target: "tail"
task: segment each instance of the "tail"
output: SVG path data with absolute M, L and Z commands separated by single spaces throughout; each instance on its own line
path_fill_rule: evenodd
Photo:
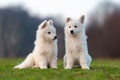
M 14 69 L 22 69 L 27 68 L 33 66 L 34 62 L 33 55 L 30 53 L 22 63 L 14 67 Z

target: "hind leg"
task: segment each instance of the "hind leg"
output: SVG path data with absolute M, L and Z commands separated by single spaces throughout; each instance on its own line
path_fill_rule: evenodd
M 89 67 L 92 60 L 91 56 L 89 54 L 87 57 L 87 63 Z
M 66 53 L 63 59 L 65 61 L 63 63 L 65 68 L 66 64 Z
M 31 54 L 29 54 L 24 61 L 20 64 L 14 67 L 14 69 L 21 69 L 31 67 L 34 63 L 33 55 Z

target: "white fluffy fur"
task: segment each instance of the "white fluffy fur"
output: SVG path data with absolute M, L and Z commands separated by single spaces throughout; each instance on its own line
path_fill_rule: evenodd
M 80 16 L 82 17 L 78 20 L 72 20 L 71 18 L 67 18 L 66 20 L 65 31 L 65 41 L 66 49 L 66 53 L 64 57 L 64 65 L 65 69 L 70 69 L 72 68 L 74 64 L 78 63 L 81 67 L 83 69 L 90 69 L 89 67 L 92 59 L 91 58 L 89 54 L 88 53 L 87 44 L 87 40 L 86 42 L 87 37 L 85 33 L 85 26 L 83 25 L 84 23 L 84 16 Z M 72 29 L 73 33 L 72 35 L 71 31 Z M 76 26 L 78 27 L 75 27 Z
M 53 21 L 51 20 L 48 21 L 46 20 L 42 22 L 38 27 L 38 29 L 36 33 L 36 39 L 34 45 L 35 43 L 35 46 L 32 52 L 33 53 L 30 53 L 22 63 L 14 67 L 16 70 L 16 68 L 21 69 L 31 67 L 39 68 L 44 69 L 48 68 L 48 64 L 50 67 L 51 68 L 57 68 L 57 42 L 56 37 L 57 39 L 56 34 L 56 30 L 53 25 Z

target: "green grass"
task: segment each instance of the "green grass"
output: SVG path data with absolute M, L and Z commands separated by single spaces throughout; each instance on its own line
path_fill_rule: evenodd
M 16 69 L 17 70 L 12 69 L 16 64 L 20 63 L 23 59 L 0 59 L 0 80 L 120 80 L 120 59 L 115 60 L 105 59 L 97 59 L 93 60 L 91 66 L 91 70 L 83 70 L 80 68 L 74 68 L 71 70 L 64 70 L 63 67 L 62 60 L 59 60 L 58 63 L 58 69 L 48 69 L 44 70 L 38 69 L 30 69 L 32 68 L 20 70 Z

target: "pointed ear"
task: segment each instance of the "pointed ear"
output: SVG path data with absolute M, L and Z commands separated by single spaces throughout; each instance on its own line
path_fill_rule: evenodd
M 66 23 L 70 21 L 72 19 L 69 17 L 66 18 Z
M 53 25 L 53 20 L 50 20 L 48 21 L 50 25 Z
M 41 29 L 45 28 L 46 24 L 47 24 L 47 20 L 46 20 L 42 22 L 40 26 L 41 26 Z
M 83 14 L 80 18 L 80 22 L 83 23 L 84 23 L 85 17 Z

